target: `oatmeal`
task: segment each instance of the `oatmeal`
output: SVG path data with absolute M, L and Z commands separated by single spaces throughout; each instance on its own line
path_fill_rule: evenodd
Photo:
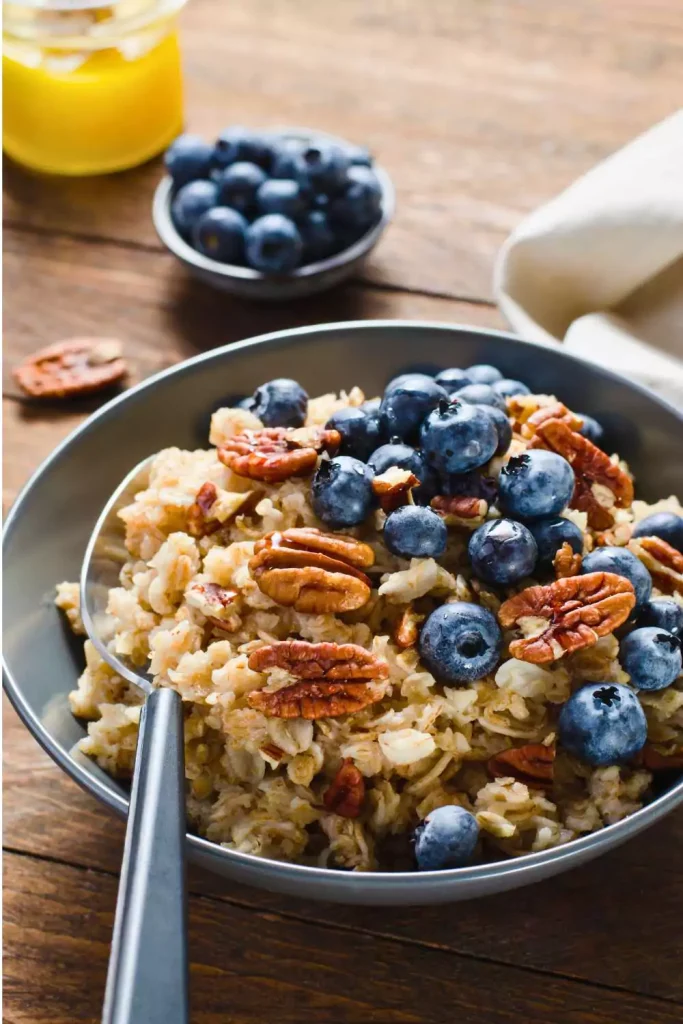
M 114 649 L 154 675 L 155 685 L 175 688 L 184 700 L 188 816 L 193 830 L 224 847 L 264 857 L 353 870 L 445 867 L 544 850 L 621 820 L 650 799 L 656 773 L 679 770 L 683 759 L 683 685 L 679 636 L 683 627 L 683 510 L 673 496 L 651 506 L 635 499 L 629 468 L 601 447 L 600 428 L 548 395 L 534 395 L 488 366 L 430 376 L 406 375 L 389 384 L 382 399 L 366 400 L 360 389 L 309 399 L 295 382 L 270 381 L 237 408 L 214 412 L 208 450 L 164 449 L 152 461 L 148 485 L 121 513 L 129 558 L 108 601 L 116 626 Z M 131 774 L 142 696 L 107 666 L 86 639 L 86 667 L 71 697 L 72 712 L 89 723 L 81 749 L 113 775 Z M 62 583 L 56 600 L 76 632 L 82 632 L 76 585 Z

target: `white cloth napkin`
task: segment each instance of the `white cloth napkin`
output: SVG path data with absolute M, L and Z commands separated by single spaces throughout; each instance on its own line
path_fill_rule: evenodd
M 504 315 L 522 337 L 547 345 L 562 343 L 569 351 L 607 366 L 654 389 L 676 405 L 683 406 L 683 144 L 683 111 L 677 112 L 611 156 L 521 223 L 504 245 L 497 259 L 494 275 L 495 297 Z

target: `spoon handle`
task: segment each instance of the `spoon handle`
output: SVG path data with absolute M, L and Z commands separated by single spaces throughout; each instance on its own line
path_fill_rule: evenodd
M 182 698 L 173 690 L 159 687 L 148 696 L 142 712 L 103 1011 L 102 1024 L 185 1024 L 189 1020 L 187 944 L 187 905 L 185 875 L 185 793 Z

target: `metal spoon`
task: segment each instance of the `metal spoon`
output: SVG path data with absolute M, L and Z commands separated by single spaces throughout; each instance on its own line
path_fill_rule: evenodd
M 80 590 L 82 619 L 89 638 L 105 661 L 121 676 L 146 694 L 141 716 L 102 1020 L 103 1024 L 186 1024 L 189 1018 L 187 946 L 187 905 L 185 875 L 185 781 L 182 700 L 174 689 L 153 687 L 150 676 L 109 646 L 113 638 L 113 623 L 106 611 L 109 588 L 120 585 L 119 572 L 130 556 L 124 546 L 124 525 L 117 513 L 148 485 L 151 457 L 138 465 L 124 480 L 102 511 L 88 543 L 81 571 Z

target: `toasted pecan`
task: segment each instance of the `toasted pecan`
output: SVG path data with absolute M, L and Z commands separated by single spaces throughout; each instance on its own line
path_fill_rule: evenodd
M 122 347 L 120 342 L 114 339 L 98 338 L 75 338 L 56 343 L 41 349 L 25 359 L 14 371 L 14 376 L 22 390 L 32 397 L 47 398 L 64 398 L 92 393 L 108 387 L 123 378 L 127 372 L 127 365 L 122 356 Z
M 419 637 L 419 625 L 425 619 L 425 615 L 416 613 L 412 605 L 408 605 L 404 610 L 398 622 L 395 630 L 394 637 L 397 645 L 403 649 L 407 649 L 416 645 Z
M 548 396 L 519 395 L 509 397 L 506 402 L 509 415 L 511 419 L 514 433 L 526 440 L 532 438 L 536 432 L 538 426 L 548 419 L 560 419 L 575 430 L 579 430 L 583 424 L 581 417 L 571 411 L 561 402 L 552 399 Z
M 662 753 L 652 744 L 647 742 L 635 760 L 636 764 L 654 772 L 683 769 L 683 746 L 680 746 L 668 753 Z
M 341 441 L 341 436 L 338 431 L 319 428 L 298 429 L 277 427 L 257 431 L 247 430 L 228 439 L 217 451 L 218 458 L 237 475 L 273 483 L 293 477 L 309 475 L 315 468 L 319 451 L 336 451 Z
M 347 818 L 354 818 L 359 815 L 365 795 L 365 783 L 362 775 L 351 759 L 344 759 L 331 784 L 323 795 L 323 802 L 326 809 L 331 812 Z
M 664 593 L 669 594 L 676 593 L 683 596 L 683 554 L 662 539 L 656 536 L 647 537 L 633 537 L 627 547 L 638 557 L 648 570 L 657 588 Z
M 382 510 L 388 513 L 407 503 L 413 488 L 419 485 L 420 481 L 411 471 L 396 467 L 392 467 L 383 473 L 374 477 L 372 487 Z
M 205 482 L 196 494 L 195 500 L 188 510 L 188 533 L 194 537 L 201 537 L 214 532 L 220 528 L 220 522 L 215 519 L 211 520 L 209 514 L 218 497 L 216 485 L 211 482 Z
M 332 642 L 313 643 L 301 640 L 284 640 L 257 649 L 250 654 L 248 664 L 252 670 L 262 672 L 274 668 L 280 668 L 301 679 L 314 679 L 320 681 L 368 681 L 374 679 L 385 679 L 388 675 L 388 665 L 363 647 L 350 643 L 340 644 Z
M 626 620 L 635 605 L 635 595 L 632 584 L 626 578 L 611 573 L 597 572 L 560 579 L 548 585 L 530 587 L 504 602 L 498 612 L 500 624 L 506 628 L 531 626 L 534 634 L 510 643 L 510 652 L 513 657 L 529 662 L 539 664 L 550 662 L 566 654 L 595 644 L 599 638 L 612 632 Z
M 493 778 L 512 777 L 533 787 L 547 787 L 552 786 L 554 774 L 555 748 L 541 744 L 529 744 L 519 747 L 512 747 L 500 752 L 489 759 L 488 764 L 488 771 Z
M 431 501 L 431 507 L 440 514 L 448 525 L 479 525 L 486 515 L 488 510 L 488 503 L 483 497 L 453 496 L 436 496 Z
M 554 568 L 557 579 L 578 575 L 580 571 L 582 562 L 582 555 L 574 552 L 569 542 L 565 541 L 556 553 L 553 559 L 553 568 Z
M 311 720 L 327 717 L 335 717 L 360 711 L 367 706 L 382 699 L 385 688 L 362 682 L 329 682 L 314 680 L 303 680 L 273 692 L 263 690 L 251 692 L 248 697 L 249 706 L 260 711 L 267 716 L 287 719 L 300 717 Z
M 241 606 L 241 599 L 239 593 L 212 582 L 205 582 L 194 580 L 185 591 L 185 599 L 190 606 L 197 609 L 214 626 L 228 632 L 234 632 L 240 625 L 239 611 Z
M 294 607 L 299 611 L 316 614 L 356 610 L 366 604 L 371 594 L 371 582 L 358 566 L 370 567 L 374 560 L 374 553 L 370 547 L 350 537 L 323 533 L 314 528 L 295 528 L 281 532 L 273 532 L 257 542 L 249 566 L 252 575 L 261 590 L 279 604 Z
M 537 426 L 535 437 L 530 441 L 530 447 L 542 447 L 560 454 L 568 461 L 574 470 L 576 481 L 574 494 L 569 505 L 587 513 L 589 526 L 596 530 L 607 530 L 613 525 L 613 516 L 610 510 L 602 504 L 596 493 L 596 485 L 604 487 L 610 492 L 617 507 L 629 507 L 634 499 L 633 482 L 626 472 L 599 448 L 560 419 L 549 419 Z

